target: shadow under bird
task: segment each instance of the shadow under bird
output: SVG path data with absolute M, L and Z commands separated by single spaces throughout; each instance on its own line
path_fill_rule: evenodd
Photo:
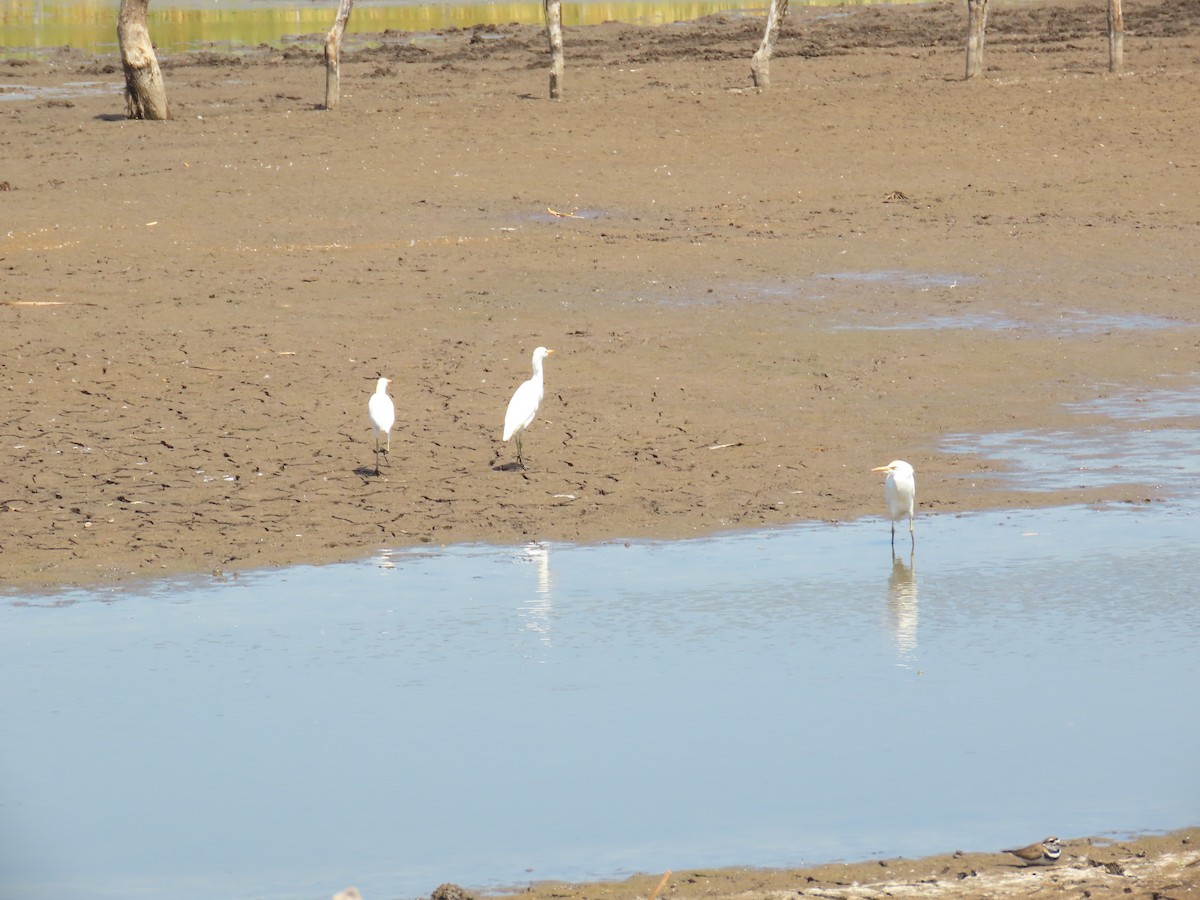
M 385 454 L 390 453 L 390 433 L 395 421 L 395 409 L 393 401 L 387 393 L 387 387 L 390 383 L 389 379 L 382 377 L 377 380 L 376 390 L 369 400 L 368 407 L 369 416 L 372 426 L 375 444 L 375 476 L 380 475 L 379 461 L 381 433 L 386 437 L 386 446 L 383 451 Z
M 544 393 L 543 362 L 554 351 L 539 346 L 532 353 L 532 377 L 519 386 L 508 404 L 504 420 L 503 440 L 506 442 L 515 436 L 517 449 L 518 462 L 521 468 L 525 468 L 522 450 L 522 434 L 533 422 L 538 412 Z
M 1013 855 L 1024 861 L 1026 866 L 1037 865 L 1048 865 L 1054 863 L 1060 858 L 1061 850 L 1059 839 L 1053 835 L 1041 842 L 1032 844 L 1019 848 L 1008 849 L 1001 851 Z
M 872 472 L 886 472 L 885 487 L 885 496 L 891 521 L 891 542 L 894 550 L 896 523 L 907 516 L 911 543 L 915 549 L 915 538 L 913 520 L 914 516 L 916 487 L 914 469 L 909 463 L 901 460 L 895 460 L 884 466 L 873 468 Z

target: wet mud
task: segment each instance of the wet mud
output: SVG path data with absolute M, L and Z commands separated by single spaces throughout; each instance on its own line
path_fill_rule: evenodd
M 1005 463 L 952 449 L 953 436 L 1112 424 L 1087 402 L 1153 390 L 1194 390 L 1200 339 L 1195 246 L 1200 245 L 1200 170 L 1194 162 L 1200 102 L 1200 14 L 1194 2 L 1126 3 L 1126 72 L 1109 75 L 1100 3 L 999 5 L 990 24 L 986 78 L 963 82 L 963 11 L 954 5 L 795 11 L 784 24 L 768 94 L 751 90 L 748 64 L 762 21 L 730 15 L 651 29 L 619 24 L 567 29 L 564 100 L 548 101 L 544 38 L 536 27 L 502 26 L 423 35 L 355 35 L 343 64 L 343 104 L 323 111 L 324 72 L 313 44 L 166 55 L 162 65 L 175 118 L 165 124 L 125 121 L 117 60 L 62 49 L 0 64 L 0 342 L 3 484 L 0 499 L 0 570 L 7 585 L 83 583 L 353 558 L 387 545 L 683 536 L 798 521 L 883 516 L 882 486 L 871 469 L 899 457 L 916 465 L 920 518 L 1015 505 L 1169 502 L 1173 490 L 1141 475 L 1123 484 L 1030 491 Z M 541 412 L 524 439 L 526 470 L 499 436 L 505 407 L 538 344 L 552 348 Z M 366 403 L 380 374 L 390 378 L 398 417 L 379 477 Z M 1195 425 L 1190 416 L 1164 416 L 1128 427 L 1166 429 Z

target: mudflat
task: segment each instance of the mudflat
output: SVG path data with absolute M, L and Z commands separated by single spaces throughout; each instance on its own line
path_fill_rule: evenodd
M 887 900 L 897 898 L 949 898 L 956 900 L 1058 900 L 1085 898 L 1092 900 L 1194 900 L 1200 896 L 1200 829 L 1191 828 L 1165 834 L 1119 840 L 1083 839 L 1063 841 L 1060 859 L 1050 865 L 1027 865 L 1013 854 L 957 851 L 919 859 L 896 858 L 777 870 L 728 869 L 694 870 L 639 875 L 621 882 L 586 884 L 534 883 L 518 894 L 498 895 L 502 897 L 520 896 L 526 900 L 662 900 L 784 900 L 801 896 L 829 900 Z M 455 900 L 455 891 L 435 890 L 433 900 Z
M 917 467 L 919 517 L 993 507 L 1160 499 L 1155 483 L 1032 492 L 998 462 L 946 449 L 948 435 L 1085 428 L 1098 419 L 1069 405 L 1148 388 L 1194 386 L 1200 342 L 1196 250 L 1200 243 L 1200 7 L 1188 0 L 1126 4 L 1126 72 L 1108 74 L 1103 6 L 1070 2 L 997 7 L 991 16 L 985 78 L 963 81 L 965 12 L 954 5 L 795 11 L 783 25 L 768 93 L 751 90 L 748 60 L 762 32 L 759 18 L 720 17 L 656 28 L 614 24 L 567 30 L 564 100 L 548 101 L 546 40 L 537 27 L 479 27 L 418 39 L 387 33 L 345 53 L 342 104 L 326 112 L 321 56 L 305 46 L 162 56 L 173 121 L 126 121 L 118 60 L 67 50 L 0 62 L 0 343 L 3 474 L 0 565 L 6 584 L 93 583 L 147 576 L 355 558 L 383 545 L 686 536 L 726 529 L 882 514 L 878 466 L 902 457 Z M 540 344 L 552 349 L 541 413 L 525 437 L 526 469 L 499 436 L 505 407 Z M 378 478 L 366 403 L 379 374 L 391 378 L 398 419 Z

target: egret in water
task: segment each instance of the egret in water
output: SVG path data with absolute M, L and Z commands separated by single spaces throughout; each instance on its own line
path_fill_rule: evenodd
M 903 460 L 894 460 L 887 465 L 871 469 L 875 472 L 886 472 L 885 492 L 891 524 L 892 546 L 894 550 L 895 528 L 896 522 L 907 516 L 912 547 L 916 546 L 913 526 L 916 486 L 913 466 Z
M 520 385 L 509 402 L 504 421 L 503 440 L 506 442 L 515 435 L 517 444 L 518 461 L 521 468 L 525 468 L 522 452 L 522 434 L 531 424 L 535 418 L 544 395 L 543 360 L 555 351 L 539 347 L 532 352 L 532 377 Z
M 390 452 L 390 433 L 395 421 L 395 408 L 392 400 L 387 393 L 387 387 L 390 382 L 387 378 L 379 377 L 375 392 L 371 397 L 368 404 L 368 410 L 375 441 L 375 476 L 380 475 L 379 463 L 380 443 L 380 437 L 381 433 L 386 436 L 385 454 Z

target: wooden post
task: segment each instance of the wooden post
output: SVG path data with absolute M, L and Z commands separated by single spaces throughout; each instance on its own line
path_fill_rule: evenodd
M 544 0 L 544 7 L 551 60 L 549 84 L 549 93 L 550 99 L 560 99 L 564 70 L 563 47 L 563 40 L 561 20 L 561 0 Z
M 1123 40 L 1124 32 L 1121 0 L 1109 0 L 1108 7 L 1109 71 L 1113 73 L 1121 72 L 1123 66 Z
M 984 67 L 983 63 L 988 0 L 967 0 L 968 16 L 966 70 L 965 79 L 970 79 L 984 73 Z
M 147 25 L 149 0 L 121 0 L 119 10 L 117 26 L 118 38 L 126 87 L 127 116 L 132 119 L 163 120 L 171 118 L 162 77 Z
M 752 57 L 751 64 L 751 75 L 754 85 L 760 93 L 770 88 L 770 61 L 783 18 L 787 15 L 788 0 L 772 0 L 769 10 L 764 35 L 759 47 Z
M 325 39 L 324 54 L 326 73 L 325 110 L 332 110 L 340 101 L 340 56 L 343 35 L 353 6 L 353 0 L 340 0 L 334 23 Z

